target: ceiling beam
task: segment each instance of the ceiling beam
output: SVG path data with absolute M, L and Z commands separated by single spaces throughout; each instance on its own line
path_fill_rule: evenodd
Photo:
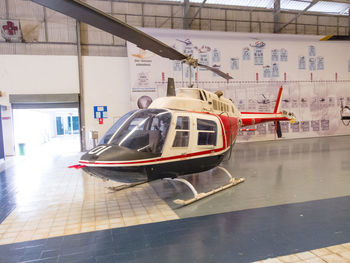
M 273 11 L 274 23 L 274 31 L 272 32 L 276 33 L 279 33 L 280 21 L 280 0 L 274 0 L 274 7 Z
M 203 1 L 192 18 L 191 19 L 189 23 L 190 26 L 192 24 L 194 20 L 197 16 L 202 8 L 205 4 L 207 0 L 203 0 Z
M 276 33 L 280 33 L 283 29 L 291 23 L 295 21 L 295 20 L 306 12 L 313 6 L 318 2 L 321 0 L 312 0 L 314 1 L 310 2 L 310 5 L 309 5 L 304 9 L 298 13 L 297 12 L 296 16 L 289 21 L 278 29 Z

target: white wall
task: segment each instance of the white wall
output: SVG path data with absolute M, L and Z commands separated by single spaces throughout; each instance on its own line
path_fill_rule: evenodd
M 0 55 L 0 73 L 1 91 L 6 93 L 0 100 L 0 104 L 8 105 L 8 94 L 45 94 L 68 93 L 79 93 L 78 79 L 77 58 L 74 56 L 37 56 L 15 55 Z
M 131 109 L 129 75 L 128 58 L 104 57 L 84 57 L 83 64 L 84 71 L 85 101 L 85 112 L 87 133 L 92 130 L 98 131 L 99 140 L 117 119 Z M 108 118 L 104 120 L 103 124 L 98 124 L 98 120 L 93 118 L 94 117 L 93 106 L 107 106 L 108 110 Z M 92 142 L 90 139 L 87 145 L 88 148 L 92 147 Z
M 38 56 L 16 55 L 0 55 L 0 79 L 1 87 L 0 89 L 3 94 L 0 100 L 0 104 L 8 106 L 7 110 L 3 112 L 3 117 L 11 117 L 11 120 L 3 120 L 4 132 L 4 146 L 6 155 L 14 155 L 14 143 L 12 117 L 12 112 L 9 101 L 9 94 L 48 94 L 71 93 L 79 93 L 78 81 L 77 58 L 74 56 Z
M 11 117 L 11 120 L 3 120 L 5 152 L 6 155 L 15 155 L 14 144 L 12 116 L 12 112 L 9 101 L 9 94 L 49 94 L 72 93 L 79 93 L 77 56 L 47 56 L 5 55 L 0 57 L 0 76 L 1 90 L 3 95 L 0 99 L 0 104 L 8 106 L 7 110 L 2 112 L 3 117 Z M 83 62 L 85 93 L 86 123 L 87 131 L 92 130 L 97 130 L 101 137 L 112 124 L 116 118 L 130 110 L 130 92 L 128 76 L 128 63 L 127 58 L 109 57 L 84 57 Z M 108 116 L 103 125 L 99 125 L 97 121 L 93 117 L 93 106 L 104 105 L 108 106 Z M 92 144 L 88 142 L 88 146 Z

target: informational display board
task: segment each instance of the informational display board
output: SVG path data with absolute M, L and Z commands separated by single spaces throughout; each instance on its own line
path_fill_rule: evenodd
M 340 105 L 342 100 L 345 105 L 350 105 L 350 79 L 349 66 L 350 54 L 340 51 L 350 49 L 350 43 L 344 42 L 321 42 L 318 36 L 277 35 L 269 34 L 257 34 L 172 30 L 147 29 L 146 32 L 159 39 L 183 53 L 192 54 L 201 63 L 218 68 L 224 72 L 229 73 L 234 79 L 228 82 L 211 72 L 204 69 L 189 70 L 188 66 L 178 61 L 172 61 L 153 54 L 152 52 L 142 50 L 128 42 L 129 67 L 131 83 L 131 100 L 133 108 L 136 108 L 138 98 L 145 95 L 153 99 L 166 95 L 166 83 L 168 77 L 174 77 L 176 88 L 188 86 L 190 75 L 195 86 L 214 92 L 221 89 L 226 97 L 231 98 L 236 106 L 241 111 L 249 111 L 272 112 L 275 104 L 279 87 L 284 86 L 281 109 L 295 113 L 296 119 L 295 124 L 281 123 L 283 136 L 287 138 L 298 138 L 350 134 L 350 128 L 343 125 L 340 118 Z M 267 140 L 275 139 L 273 123 L 256 125 L 257 131 L 241 132 L 238 141 Z
M 101 119 L 106 118 L 108 117 L 107 112 L 107 106 L 94 106 L 94 118 L 97 119 Z

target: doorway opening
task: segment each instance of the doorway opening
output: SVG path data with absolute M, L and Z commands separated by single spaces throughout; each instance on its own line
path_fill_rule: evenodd
M 42 154 L 48 154 L 50 153 L 57 154 L 73 152 L 80 152 L 79 113 L 77 108 L 43 108 L 41 109 L 13 109 L 13 117 L 16 155 L 31 155 L 39 153 Z

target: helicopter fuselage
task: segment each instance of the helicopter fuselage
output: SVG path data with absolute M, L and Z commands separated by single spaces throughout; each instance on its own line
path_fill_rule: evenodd
M 79 164 L 83 166 L 85 171 L 96 176 L 122 182 L 131 182 L 148 181 L 168 177 L 172 178 L 182 175 L 209 170 L 219 165 L 230 152 L 235 141 L 240 127 L 252 125 L 267 121 L 290 120 L 290 116 L 283 113 L 242 113 L 237 110 L 231 100 L 203 90 L 190 88 L 192 89 L 181 89 L 177 96 L 156 99 L 149 108 L 130 112 L 117 121 L 101 140 L 99 145 L 82 156 Z

